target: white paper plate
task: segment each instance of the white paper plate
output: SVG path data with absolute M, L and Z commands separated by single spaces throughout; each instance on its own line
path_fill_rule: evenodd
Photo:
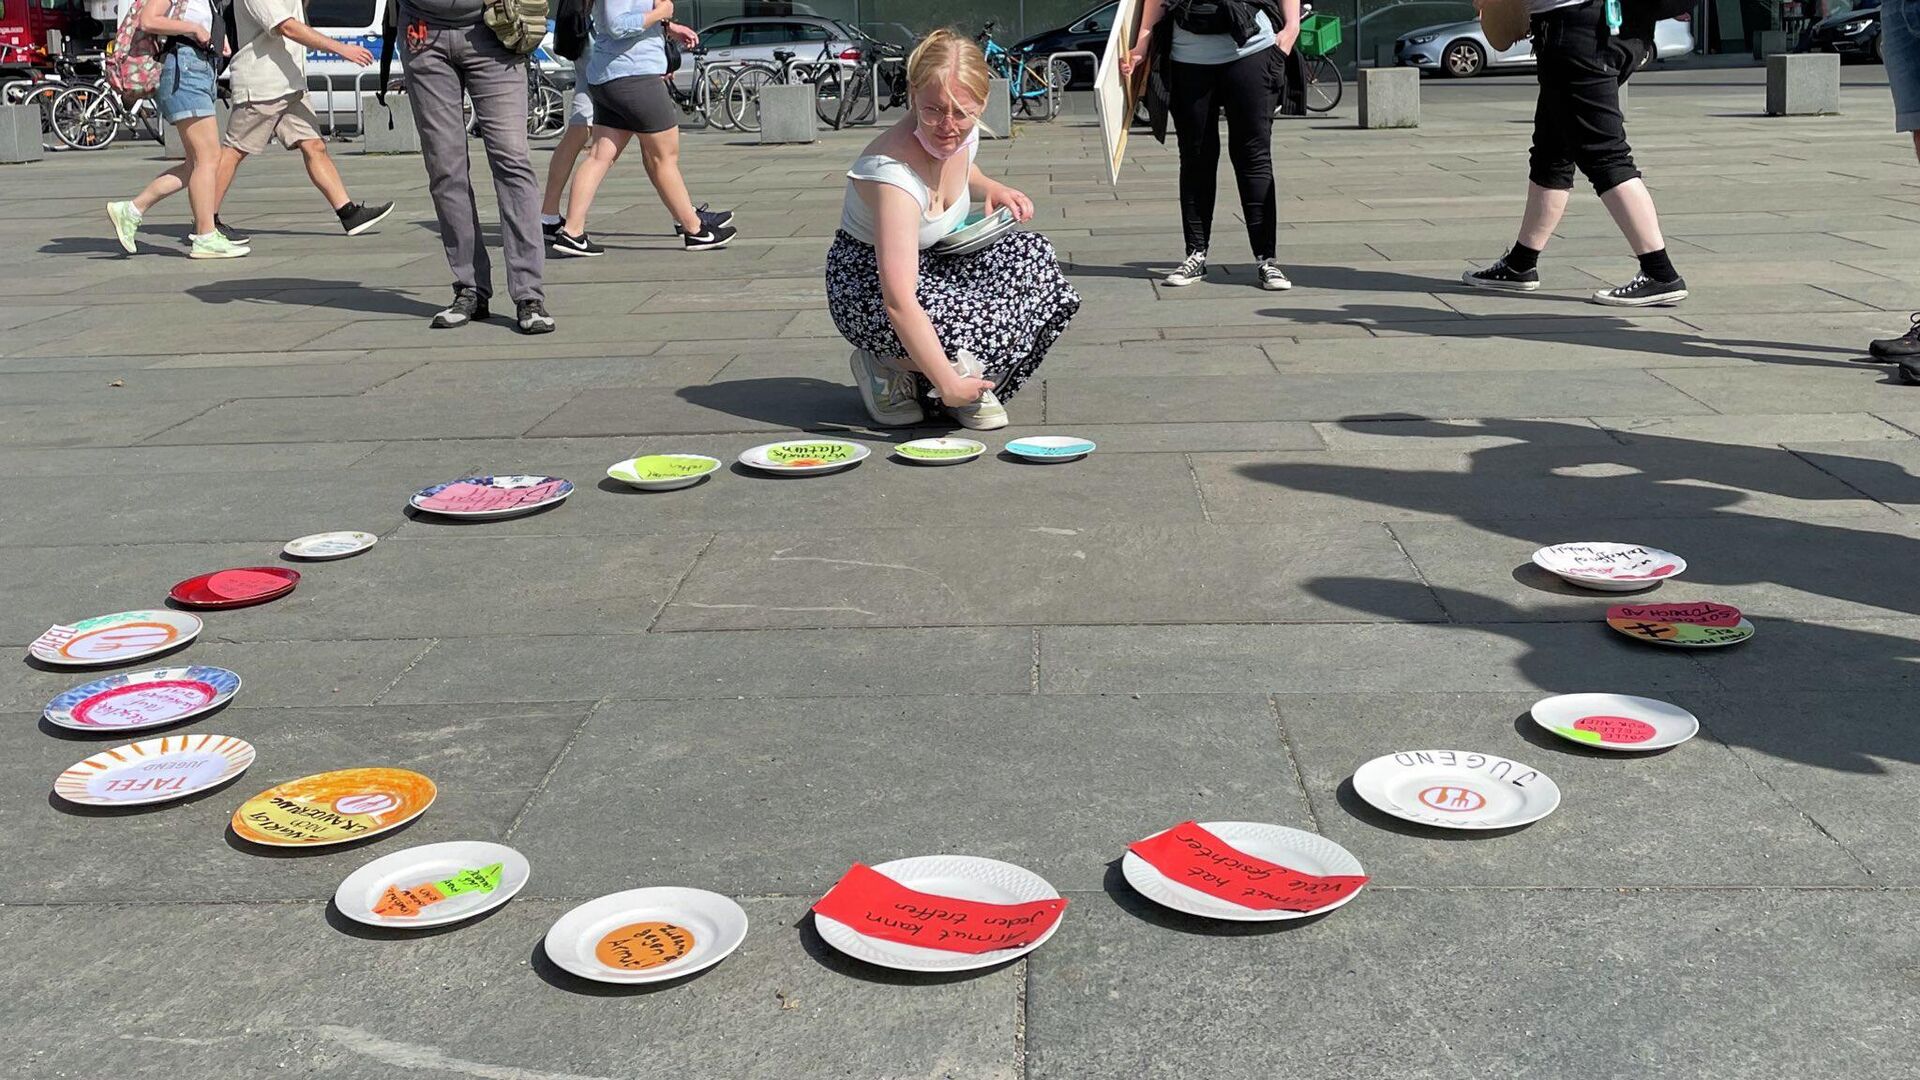
M 1512 828 L 1542 819 L 1558 806 L 1561 796 L 1557 785 L 1542 772 L 1498 755 L 1454 750 L 1424 750 L 1385 755 L 1363 764 L 1351 778 L 1358 795 L 1381 811 L 1408 821 L 1445 828 L 1477 830 Z
M 145 805 L 181 799 L 224 784 L 242 774 L 256 759 L 253 745 L 232 736 L 203 733 L 152 738 L 103 751 L 74 764 L 55 779 L 54 791 L 68 802 L 87 806 L 120 807 Z
M 468 520 L 492 520 L 527 514 L 562 502 L 572 494 L 575 486 L 562 478 L 540 475 L 507 475 L 471 476 L 432 486 L 415 493 L 409 500 L 411 506 L 420 512 Z M 473 488 L 488 489 L 508 498 L 515 492 L 552 485 L 544 497 L 531 501 L 481 509 L 463 509 L 439 505 L 434 500 L 456 485 L 467 485 Z
M 739 454 L 738 463 L 751 468 L 777 474 L 816 474 L 844 469 L 867 458 L 871 452 L 869 447 L 852 441 L 829 439 L 792 440 L 753 447 Z
M 1009 904 L 1061 898 L 1059 893 L 1043 878 L 1020 866 L 987 858 L 956 855 L 911 857 L 878 864 L 871 868 L 914 891 L 978 902 Z M 1064 920 L 1057 920 L 1039 940 L 1024 946 L 975 954 L 934 949 L 889 941 L 860 934 L 842 922 L 814 913 L 815 925 L 822 938 L 839 951 L 867 963 L 900 970 L 926 972 L 964 971 L 993 966 L 1033 951 L 1052 937 Z
M 665 491 L 686 488 L 698 483 L 718 470 L 723 464 L 720 460 L 704 455 L 684 453 L 646 455 L 622 461 L 608 468 L 607 474 L 610 478 L 640 490 Z
M 961 255 L 970 254 L 990 246 L 1015 227 L 1017 223 L 1011 211 L 1004 207 L 989 215 L 985 215 L 942 237 L 929 248 L 934 253 L 948 255 Z
M 1653 751 L 1675 746 L 1692 738 L 1699 731 L 1699 722 L 1692 712 L 1666 702 L 1642 697 L 1605 693 L 1583 693 L 1552 696 L 1535 703 L 1529 713 L 1538 725 L 1562 737 L 1582 745 L 1622 751 Z
M 1576 585 L 1597 591 L 1635 591 L 1645 589 L 1682 573 L 1688 568 L 1685 560 L 1678 555 L 1657 548 L 1610 542 L 1574 542 L 1541 547 L 1532 554 L 1533 564 Z
M 962 463 L 973 460 L 986 451 L 986 445 L 974 440 L 955 437 L 940 437 L 911 440 L 893 447 L 894 454 L 904 460 L 923 465 L 946 465 Z
M 288 542 L 282 550 L 286 556 L 313 561 L 321 561 L 344 558 L 363 552 L 376 544 L 379 537 L 369 532 L 359 531 L 335 531 L 307 535 Z
M 1200 826 L 1244 853 L 1305 873 L 1323 876 L 1365 874 L 1361 864 L 1345 847 L 1317 834 L 1274 824 L 1234 821 L 1199 822 Z M 1170 879 L 1147 860 L 1129 851 L 1123 856 L 1122 872 L 1129 884 L 1144 897 L 1179 911 L 1198 916 L 1235 921 L 1285 921 L 1323 914 L 1349 903 L 1365 886 L 1323 907 L 1309 911 L 1261 910 L 1235 904 Z
M 165 609 L 127 611 L 85 619 L 71 625 L 59 625 L 51 627 L 29 646 L 30 655 L 46 664 L 71 667 L 94 667 L 128 663 L 176 649 L 194 640 L 204 625 L 196 615 Z
M 745 912 L 732 899 L 706 890 L 678 887 L 652 887 L 624 891 L 592 900 L 567 912 L 552 926 L 543 942 L 548 956 L 556 965 L 579 977 L 610 983 L 649 983 L 679 978 L 718 963 L 742 944 L 749 923 Z
M 348 876 L 337 889 L 333 901 L 342 914 L 360 923 L 387 928 L 416 929 L 440 926 L 468 919 L 503 905 L 522 889 L 531 875 L 528 861 L 518 850 L 496 843 L 473 841 L 454 841 L 415 846 L 371 861 Z M 413 894 L 416 899 L 425 899 L 418 888 L 430 884 L 442 898 L 418 906 L 415 916 L 378 913 L 389 887 Z M 483 871 L 498 863 L 502 866 L 492 890 L 470 887 L 470 891 L 441 888 L 440 883 L 468 871 Z
M 1016 439 L 1006 444 L 1005 450 L 1017 456 L 1038 461 L 1063 461 L 1082 457 L 1096 450 L 1095 442 L 1083 438 L 1067 436 L 1038 436 Z
M 180 723 L 217 708 L 231 699 L 241 686 L 240 676 L 226 669 L 208 666 L 179 666 L 112 675 L 67 690 L 50 701 L 43 711 L 47 720 L 55 726 L 94 733 L 134 731 Z

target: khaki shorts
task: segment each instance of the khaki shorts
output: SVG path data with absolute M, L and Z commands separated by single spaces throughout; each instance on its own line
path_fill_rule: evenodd
M 292 149 L 305 140 L 322 140 L 317 117 L 306 102 L 304 93 L 297 93 L 281 98 L 245 102 L 233 105 L 223 143 L 246 154 L 256 154 L 266 150 L 271 139 L 277 137 L 283 147 Z

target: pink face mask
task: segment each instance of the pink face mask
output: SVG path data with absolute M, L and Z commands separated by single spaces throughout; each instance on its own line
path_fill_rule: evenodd
M 916 124 L 913 133 L 916 140 L 925 152 L 934 159 L 943 161 L 954 156 L 965 143 L 964 139 L 952 149 L 943 152 L 930 142 L 920 126 Z

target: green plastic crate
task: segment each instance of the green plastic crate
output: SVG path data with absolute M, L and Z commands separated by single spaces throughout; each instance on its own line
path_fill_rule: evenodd
M 1340 19 L 1336 16 L 1315 13 L 1303 19 L 1298 45 L 1307 55 L 1322 56 L 1331 54 L 1342 42 Z

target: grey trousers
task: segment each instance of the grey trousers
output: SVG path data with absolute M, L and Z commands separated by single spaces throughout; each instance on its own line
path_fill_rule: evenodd
M 507 50 L 485 24 L 459 29 L 422 28 L 425 32 L 402 34 L 407 95 L 414 113 L 443 244 L 456 287 L 476 289 L 484 298 L 493 294 L 492 274 L 469 172 L 469 145 L 461 94 L 471 98 L 496 191 L 509 293 L 515 301 L 544 299 L 543 279 L 545 252 L 539 217 L 541 193 L 529 155 L 526 58 Z

